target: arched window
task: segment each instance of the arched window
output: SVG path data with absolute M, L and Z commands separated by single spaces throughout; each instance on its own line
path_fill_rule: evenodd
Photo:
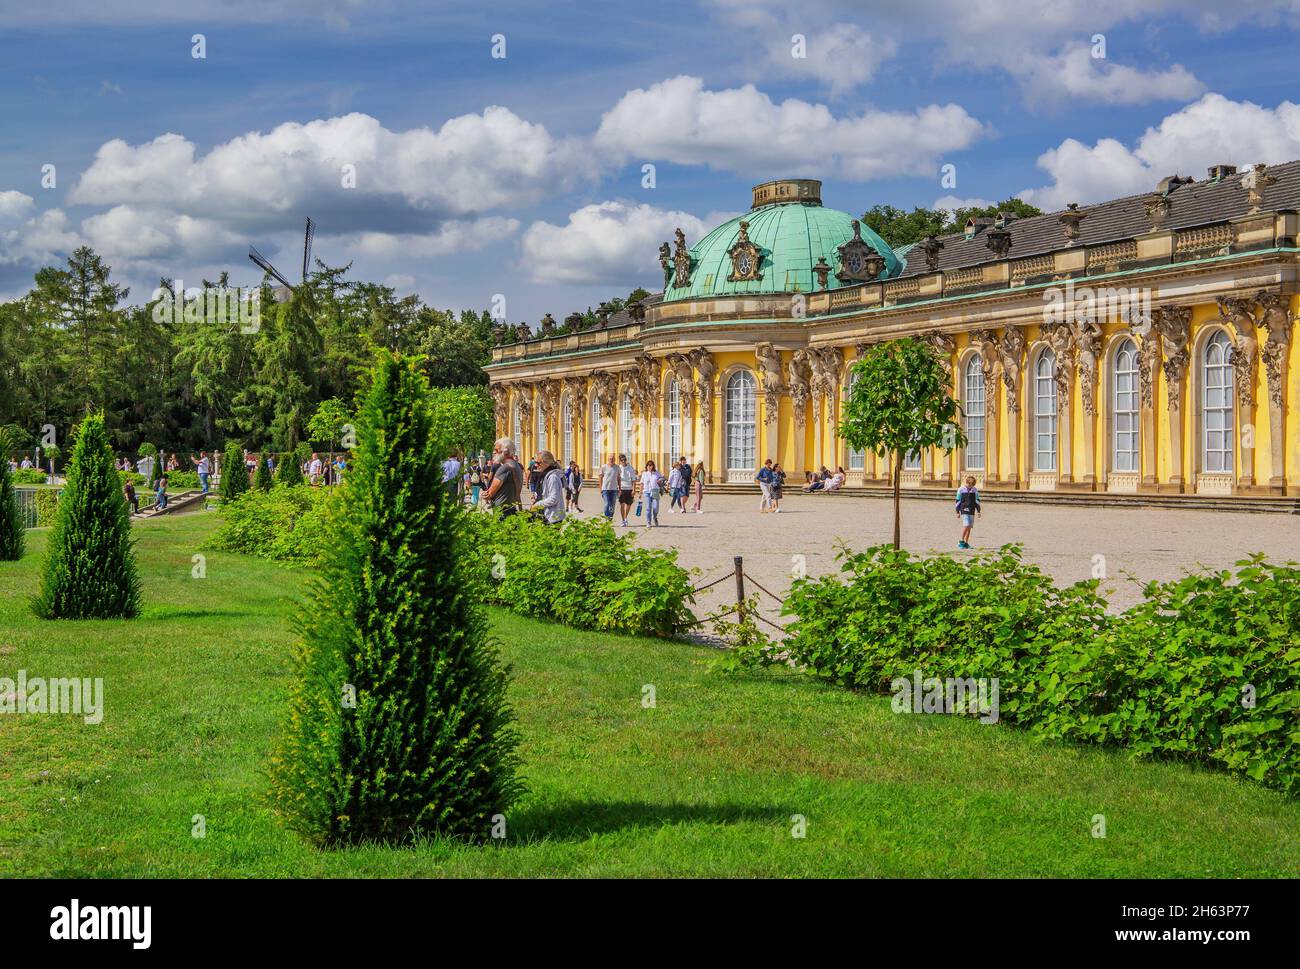
M 908 471 L 920 471 L 922 467 L 922 454 L 920 450 L 914 450 L 904 456 L 903 470 Z
M 567 395 L 563 398 L 561 418 L 562 427 L 563 453 L 562 457 L 565 467 L 575 457 L 573 449 L 573 412 L 570 399 Z
M 725 410 L 726 458 L 728 471 L 752 471 L 757 467 L 756 386 L 754 378 L 747 370 L 737 370 L 726 383 Z
M 964 455 L 965 469 L 970 470 L 983 470 L 985 466 L 985 385 L 981 357 L 977 354 L 972 356 L 966 364 L 963 380 L 964 433 L 967 439 Z
M 1203 429 L 1203 470 L 1208 473 L 1232 473 L 1234 469 L 1233 439 L 1234 429 L 1233 395 L 1234 391 L 1234 378 L 1230 355 L 1231 346 L 1225 333 L 1219 329 L 1206 343 L 1203 361 L 1202 425 Z
M 682 416 L 680 387 L 677 380 L 673 379 L 670 383 L 668 391 L 668 452 L 666 456 L 669 462 L 674 461 L 681 455 L 682 433 Z
M 1045 349 L 1038 358 L 1034 374 L 1035 459 L 1034 464 L 1035 470 L 1042 472 L 1053 472 L 1057 470 L 1058 430 L 1058 413 L 1057 386 L 1055 378 L 1055 355 L 1050 349 Z
M 536 440 L 534 450 L 537 451 L 548 449 L 546 420 L 542 408 L 537 406 L 536 425 Z
M 589 461 L 592 469 L 597 468 L 607 462 L 607 455 L 603 454 L 602 411 L 600 400 L 593 395 L 591 403 L 591 450 Z
M 1113 432 L 1113 469 L 1118 472 L 1136 472 L 1140 469 L 1139 446 L 1139 385 L 1137 349 L 1132 340 L 1124 339 L 1115 350 L 1113 368 L 1112 420 Z
M 848 452 L 849 471 L 861 472 L 865 470 L 865 463 L 866 451 L 850 448 Z M 848 382 L 846 388 L 846 400 L 850 397 L 859 376 L 856 371 L 850 371 Z
M 621 440 L 621 453 L 625 454 L 630 464 L 634 463 L 633 436 L 634 423 L 632 398 L 629 393 L 625 392 L 622 398 L 620 420 Z

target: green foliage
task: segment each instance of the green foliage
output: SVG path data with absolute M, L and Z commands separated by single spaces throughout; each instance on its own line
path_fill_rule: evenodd
M 242 446 L 237 442 L 232 441 L 227 444 L 221 464 L 220 496 L 223 503 L 230 503 L 249 490 L 249 481 Z
M 293 452 L 279 454 L 276 460 L 276 466 L 274 474 L 274 484 L 292 487 L 304 484 L 305 480 L 301 470 L 300 461 Z
M 278 561 L 317 566 L 324 561 L 328 546 L 329 525 L 328 502 L 332 491 L 300 484 L 295 486 L 255 488 L 220 508 L 222 523 L 207 545 L 212 549 L 242 553 Z
M 168 489 L 173 492 L 181 490 L 197 489 L 201 487 L 197 472 L 187 471 L 172 471 L 154 475 L 154 479 L 165 476 L 168 482 Z
M 272 762 L 272 795 L 289 824 L 323 845 L 406 840 L 417 836 L 442 835 L 478 841 L 490 837 L 493 815 L 504 812 L 521 792 L 514 749 L 517 741 L 505 698 L 507 679 L 463 563 L 472 551 L 466 540 L 464 512 L 441 489 L 440 445 L 430 416 L 427 382 L 410 362 L 383 352 L 359 416 L 353 466 L 339 491 L 330 552 L 298 618 L 297 672 L 284 739 Z
M 336 450 L 335 445 L 342 439 L 346 426 L 353 420 L 342 401 L 335 397 L 321 402 L 307 426 L 307 431 L 313 441 L 330 446 L 330 450 Z
M 43 489 L 35 493 L 36 515 L 36 528 L 52 527 L 58 519 L 59 492 L 53 489 Z
M 270 491 L 273 485 L 273 474 L 267 463 L 267 453 L 259 453 L 252 486 L 254 490 L 263 491 Z
M 6 455 L 12 446 L 7 434 L 0 430 L 0 561 L 16 561 L 22 557 L 24 549 L 24 528 L 18 505 L 14 484 L 15 473 L 11 471 Z
M 436 427 L 440 438 L 452 449 L 465 455 L 490 450 L 495 430 L 495 421 L 492 402 L 486 389 L 481 387 L 450 387 L 435 389 L 431 393 L 431 403 Z
M 39 593 L 32 603 L 37 616 L 49 619 L 134 618 L 139 612 L 140 588 L 130 534 L 129 510 L 105 431 L 103 414 L 89 415 L 79 427 L 67 471 L 67 482 L 58 501 L 58 515 L 49 543 Z
M 901 475 L 905 454 L 938 446 L 949 452 L 967 443 L 958 423 L 960 407 L 950 394 L 950 378 L 932 348 L 915 337 L 875 345 L 852 366 L 857 377 L 844 408 L 838 434 L 855 449 L 873 451 L 882 457 L 893 454 L 894 511 L 895 517 L 894 544 L 897 549 L 901 541 L 900 514 Z
M 616 533 L 604 519 L 569 520 L 561 527 L 547 526 L 524 515 L 505 517 L 467 513 L 474 536 L 474 563 L 488 599 L 522 614 L 583 629 L 606 630 L 632 635 L 668 636 L 681 631 L 694 619 L 687 606 L 693 599 L 689 574 L 676 564 L 677 551 L 637 548 L 631 535 Z
M 48 478 L 48 474 L 36 468 L 22 468 L 12 472 L 12 483 L 15 485 L 24 485 L 45 484 Z
M 1059 589 L 1037 567 L 1022 563 L 1017 546 L 957 561 L 947 556 L 920 558 L 884 546 L 842 556 L 845 576 L 795 581 L 784 610 L 797 617 L 779 651 L 767 644 L 738 653 L 737 665 L 751 667 L 784 660 L 814 676 L 855 689 L 888 694 L 895 678 L 998 679 L 1000 718 L 1046 737 L 1126 747 L 1137 757 L 1167 756 L 1218 764 L 1292 794 L 1300 790 L 1300 568 L 1267 564 L 1258 557 L 1241 563 L 1237 572 L 1208 573 L 1146 586 L 1146 600 L 1119 615 L 1109 615 L 1095 580 Z
M 862 223 L 880 235 L 894 250 L 916 243 L 930 236 L 943 236 L 963 231 L 967 221 L 972 218 L 995 218 L 1000 213 L 1005 212 L 1018 218 L 1024 218 L 1041 215 L 1042 211 L 1020 199 L 1010 198 L 999 204 L 983 207 L 960 208 L 953 210 L 914 208 L 911 213 L 887 204 L 874 207 L 862 215 Z

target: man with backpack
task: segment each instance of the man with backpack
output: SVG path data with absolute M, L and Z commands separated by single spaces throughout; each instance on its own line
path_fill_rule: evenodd
M 524 482 L 524 472 L 515 455 L 515 443 L 509 438 L 501 438 L 494 444 L 493 459 L 495 470 L 492 475 L 492 480 L 485 497 L 487 504 L 505 517 L 516 514 L 520 509 L 522 491 Z
M 563 474 L 551 452 L 544 450 L 538 452 L 535 463 L 540 480 L 539 497 L 533 510 L 535 514 L 539 513 L 546 524 L 559 524 L 566 517 Z

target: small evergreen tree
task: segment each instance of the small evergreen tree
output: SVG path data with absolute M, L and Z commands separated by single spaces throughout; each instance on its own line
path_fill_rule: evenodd
M 0 430 L 0 561 L 16 561 L 22 557 L 24 550 L 24 526 L 21 519 L 8 458 L 12 443 L 8 434 Z
M 271 490 L 273 483 L 273 477 L 272 472 L 267 463 L 267 453 L 263 452 L 258 455 L 258 461 L 252 486 L 255 490 L 267 491 Z
M 249 490 L 249 481 L 242 447 L 238 442 L 230 441 L 227 445 L 223 456 L 221 470 L 220 496 L 223 504 L 228 504 Z
M 499 662 L 464 562 L 468 552 L 465 516 L 441 486 L 441 441 L 435 438 L 426 380 L 411 361 L 381 352 L 370 389 L 359 413 L 353 467 L 338 491 L 333 550 L 298 617 L 297 671 L 284 740 L 272 760 L 272 796 L 292 826 L 321 844 L 392 841 L 433 834 L 477 840 L 490 836 L 493 815 L 505 811 L 523 788 L 516 776 L 515 734 L 505 696 L 508 675 Z
M 122 484 L 106 434 L 102 412 L 88 415 L 77 430 L 70 460 L 66 468 L 66 484 L 60 496 L 56 521 L 49 542 L 39 593 L 32 603 L 37 616 L 49 619 L 133 618 L 139 613 L 140 586 L 130 535 L 129 509 L 122 491 Z
M 279 485 L 294 486 L 304 484 L 305 480 L 302 473 L 299 461 L 294 453 L 288 452 L 280 454 L 274 474 L 274 484 Z

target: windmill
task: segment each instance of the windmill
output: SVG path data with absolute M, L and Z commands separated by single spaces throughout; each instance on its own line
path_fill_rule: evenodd
M 254 247 L 250 245 L 249 257 L 252 262 L 281 284 L 275 291 L 275 297 L 278 303 L 287 300 L 295 286 L 291 283 Z M 311 250 L 315 229 L 315 222 L 309 216 L 306 220 L 303 252 L 301 284 L 305 284 L 310 266 Z

